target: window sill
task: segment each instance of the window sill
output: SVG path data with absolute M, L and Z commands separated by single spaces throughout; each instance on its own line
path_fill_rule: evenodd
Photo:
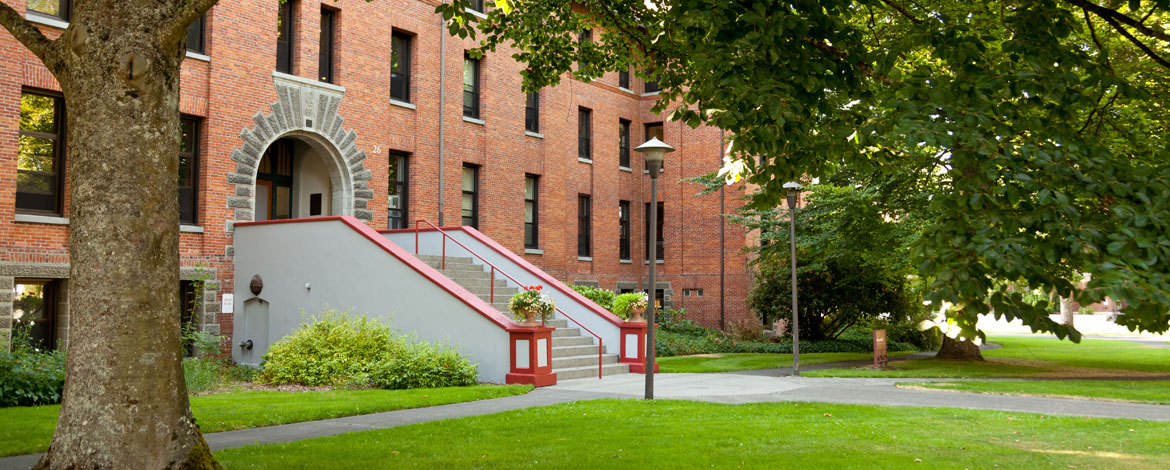
M 647 169 L 645 169 L 641 171 L 644 174 L 649 174 L 649 170 Z M 658 172 L 661 174 L 665 172 L 665 169 L 663 168 Z
M 532 137 L 540 139 L 544 139 L 544 135 L 543 134 L 529 131 L 525 131 L 525 135 L 529 137 Z
M 26 19 L 30 22 L 48 26 L 63 29 L 67 29 L 69 25 L 69 22 L 53 16 L 47 15 L 32 11 L 26 11 Z
M 67 217 L 35 215 L 27 214 L 15 214 L 14 219 L 15 222 L 26 223 L 33 223 L 53 225 L 69 225 L 69 220 Z
M 632 260 L 626 259 L 620 259 L 619 262 L 621 264 L 632 264 Z
M 629 167 L 627 167 L 619 166 L 619 170 L 632 173 L 632 169 Z
M 588 257 L 578 256 L 577 259 L 578 261 L 591 262 L 593 261 L 592 257 Z
M 465 8 L 465 12 L 469 13 L 481 19 L 485 19 L 488 17 L 485 13 L 468 8 Z
M 200 226 L 192 225 L 181 224 L 179 228 L 181 233 L 204 233 L 204 228 Z
M 401 101 L 391 98 L 389 101 L 391 105 L 403 108 L 414 110 L 416 109 L 416 105 L 408 102 Z
M 642 97 L 651 97 L 660 95 L 661 91 L 656 91 L 654 92 L 645 92 L 640 95 Z
M 206 62 L 210 62 L 210 57 L 204 54 L 195 52 L 188 50 L 186 53 L 186 57 L 189 58 Z
M 544 254 L 543 250 L 538 249 L 526 248 L 525 247 L 524 254 L 537 255 L 542 255 Z
M 273 77 L 295 82 L 312 87 L 316 87 L 340 93 L 345 93 L 345 88 L 341 86 L 310 79 L 277 71 L 273 71 L 272 74 Z
M 463 116 L 463 121 L 466 122 L 482 126 L 485 126 L 486 122 L 484 120 Z
M 578 158 L 578 162 L 590 164 L 594 163 L 593 162 L 591 159 L 587 159 L 579 157 Z
M 619 86 L 619 90 L 631 94 L 635 94 L 635 92 L 633 90 Z
M 655 264 L 661 265 L 659 264 L 664 264 L 664 260 L 659 259 L 658 261 L 657 259 Z M 644 260 L 644 265 L 649 265 L 649 261 L 648 260 Z

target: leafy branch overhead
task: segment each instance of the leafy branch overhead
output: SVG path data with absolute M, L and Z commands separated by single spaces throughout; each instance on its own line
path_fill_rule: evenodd
M 529 66 L 524 86 L 532 91 L 570 77 L 586 80 L 624 69 L 644 78 L 651 70 L 663 92 L 653 110 L 690 125 L 717 125 L 730 133 L 729 171 L 761 189 L 751 197 L 754 208 L 769 209 L 782 202 L 784 181 L 849 172 L 886 178 L 911 176 L 931 181 L 929 198 L 913 210 L 930 215 L 911 253 L 919 275 L 933 280 L 926 295 L 938 305 L 954 304 L 950 315 L 972 335 L 975 315 L 990 312 L 1022 320 L 1032 328 L 1078 339 L 1077 332 L 1056 323 L 1007 285 L 1071 296 L 1084 305 L 1108 297 L 1125 302 L 1119 323 L 1135 329 L 1165 332 L 1170 325 L 1170 242 L 1163 237 L 1170 225 L 1170 65 L 1170 0 L 1040 0 L 1035 2 L 928 0 L 819 0 L 806 2 L 705 0 L 582 0 L 502 0 L 482 18 L 467 12 L 466 0 L 439 7 L 453 34 L 479 39 L 480 51 L 508 54 Z M 1092 274 L 1086 289 L 1077 291 L 1071 271 Z M 592 41 L 577 41 L 579 31 L 592 30 Z

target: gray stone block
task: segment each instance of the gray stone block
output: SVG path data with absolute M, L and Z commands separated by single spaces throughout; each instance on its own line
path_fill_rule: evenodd
M 273 137 L 268 140 L 272 140 L 283 135 L 286 131 L 284 127 L 280 125 L 280 120 L 275 112 L 266 117 L 269 127 L 273 133 Z
M 290 127 L 284 113 L 284 106 L 279 102 L 271 104 L 273 115 L 276 119 L 277 123 L 277 135 L 282 134 L 287 131 Z
M 289 90 L 290 96 L 290 100 L 292 107 L 293 122 L 300 123 L 304 122 L 303 102 L 302 99 L 301 90 L 297 88 L 292 88 Z
M 369 170 L 363 170 L 363 171 L 355 173 L 352 178 L 356 181 L 361 181 L 368 180 L 372 178 L 372 172 Z
M 13 311 L 13 304 L 10 302 L 4 302 L 0 304 L 0 315 L 11 315 Z
M 250 209 L 252 208 L 252 198 L 245 197 L 229 196 L 227 199 L 227 205 L 229 208 Z
M 13 300 L 13 292 L 10 290 L 0 290 L 0 303 L 11 303 Z
M 18 263 L 0 263 L 0 276 L 9 276 L 19 278 L 36 278 L 67 279 L 69 276 L 69 264 L 63 264 Z
M 0 316 L 0 330 L 7 330 L 11 329 L 12 318 L 9 316 Z M 7 336 L 7 332 L 3 333 L 5 334 L 0 334 L 0 340 L 1 338 L 6 345 L 8 339 Z
M 227 177 L 227 181 L 229 184 L 246 185 L 252 185 L 253 181 L 250 174 L 228 173 Z
M 345 154 L 345 158 L 348 164 L 352 165 L 357 163 L 365 159 L 365 154 L 355 147 L 351 147 Z
M 225 232 L 228 233 L 233 233 L 234 231 L 234 221 L 230 220 L 226 221 L 225 222 Z
M 242 164 L 238 164 L 236 168 L 236 173 L 249 177 L 249 181 L 251 181 L 250 179 L 255 173 L 255 167 L 250 165 Z
M 371 221 L 373 220 L 373 215 L 372 211 L 362 209 L 360 210 L 354 210 L 354 217 L 362 220 Z
M 242 209 L 236 209 L 234 212 L 234 218 L 238 221 L 245 222 L 249 222 L 254 221 L 254 216 L 252 210 Z
M 368 188 L 368 183 L 365 181 L 356 181 L 353 185 L 354 190 L 355 189 L 364 189 Z
M 367 203 L 368 199 L 355 198 L 354 203 L 354 207 L 357 208 L 362 209 L 366 209 L 367 207 Z
M 353 145 L 357 138 L 356 131 L 350 130 L 343 139 L 340 143 L 339 148 L 345 148 Z
M 253 131 L 259 139 L 265 142 L 269 141 L 274 136 L 271 129 L 268 125 L 268 122 L 263 114 L 258 111 L 252 118 L 256 126 Z
M 366 189 L 362 190 L 355 190 L 353 195 L 356 198 L 372 199 L 374 196 L 374 192 L 371 190 Z
M 14 278 L 10 277 L 0 277 L 0 289 L 10 289 L 14 288 Z
M 242 186 L 237 186 L 235 192 L 236 196 L 249 197 L 253 196 L 253 187 L 249 185 L 240 185 Z
M 234 247 L 230 245 L 226 246 L 225 247 L 225 257 L 230 258 L 234 257 Z

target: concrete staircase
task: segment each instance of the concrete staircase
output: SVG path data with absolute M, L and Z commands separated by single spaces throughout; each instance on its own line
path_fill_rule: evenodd
M 559 381 L 579 378 L 598 377 L 598 346 L 595 342 L 596 338 L 576 327 L 570 327 L 570 322 L 563 318 L 546 319 L 546 326 L 556 328 L 552 335 L 552 368 Z M 508 286 L 507 280 L 498 272 L 496 273 L 494 299 L 491 299 L 491 275 L 485 266 L 477 264 L 469 257 L 456 257 L 448 256 L 444 268 L 441 256 L 419 255 L 418 258 L 475 295 L 491 304 L 495 308 L 509 316 L 508 303 L 512 296 L 519 292 L 518 288 Z M 624 374 L 629 372 L 628 365 L 618 363 L 618 354 L 602 354 L 602 375 Z

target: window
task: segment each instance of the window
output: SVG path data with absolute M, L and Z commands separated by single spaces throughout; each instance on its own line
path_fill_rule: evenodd
M 470 9 L 480 13 L 484 12 L 484 0 L 470 0 Z
M 334 33 L 336 12 L 327 8 L 321 8 L 319 54 L 319 63 L 318 74 L 320 82 L 330 83 L 334 83 Z
M 591 110 L 584 108 L 579 108 L 578 119 L 578 155 L 579 159 L 592 161 L 591 154 Z
M 619 167 L 626 168 L 630 168 L 630 128 L 631 122 L 622 118 L 619 122 L 620 123 L 619 136 Z
M 588 29 L 584 29 L 578 35 L 578 57 L 583 56 L 590 43 L 592 42 L 592 31 Z M 581 72 L 581 62 L 578 60 L 578 72 Z M 587 76 L 585 80 L 589 80 Z
M 278 8 L 277 41 L 277 60 L 276 71 L 284 73 L 292 73 L 292 60 L 293 54 L 292 45 L 294 30 L 293 0 L 287 0 L 280 4 Z
M 259 161 L 256 178 L 254 220 L 278 220 L 292 218 L 292 211 L 294 163 L 294 140 L 283 138 L 272 143 Z
M 179 216 L 180 224 L 197 225 L 197 211 L 199 152 L 199 119 L 185 116 L 180 119 L 181 131 L 178 183 L 179 189 Z
M 16 203 L 16 210 L 60 214 L 62 207 L 62 194 L 64 167 L 64 102 L 60 97 L 27 92 L 21 94 Z
M 629 260 L 631 255 L 630 250 L 630 201 L 619 201 L 619 260 Z
M 619 83 L 619 88 L 630 89 L 630 74 L 627 65 L 627 69 L 619 71 L 619 77 L 618 75 Z
M 660 88 L 657 79 L 657 75 L 654 71 L 650 71 L 646 73 L 646 78 L 644 82 L 644 93 L 652 93 L 659 92 Z
M 540 133 L 540 125 L 539 106 L 540 96 L 539 92 L 532 92 L 527 94 L 525 112 L 525 130 L 535 133 Z
M 479 215 L 478 211 L 479 173 L 479 166 L 464 164 L 462 174 L 462 225 L 478 228 Z
M 475 119 L 480 119 L 479 91 L 480 83 L 480 61 L 465 55 L 463 79 L 463 116 Z
M 664 202 L 659 202 L 657 208 L 657 223 L 655 240 L 656 252 L 656 260 L 664 260 L 664 234 L 663 230 L 664 222 Z M 645 203 L 645 221 L 646 259 L 649 259 L 651 234 L 650 219 L 650 203 Z
M 578 257 L 591 257 L 591 203 L 589 195 L 579 194 L 578 201 Z
M 403 102 L 410 102 L 411 47 L 412 37 L 405 33 L 395 32 L 392 37 L 391 80 L 391 98 Z
M 539 244 L 538 233 L 539 233 L 538 200 L 538 176 L 534 175 L 525 175 L 524 202 L 524 240 L 525 248 L 537 249 Z
M 389 215 L 389 229 L 396 229 L 409 228 L 408 210 L 409 196 L 409 175 L 408 154 L 390 151 L 389 158 L 389 178 L 390 182 L 388 199 Z
M 28 346 L 41 350 L 52 350 L 57 349 L 59 339 L 63 339 L 58 333 L 58 328 L 66 325 L 58 325 L 56 298 L 57 284 L 56 280 L 23 280 L 17 279 L 14 286 L 12 306 L 13 310 L 13 327 L 28 328 Z
M 187 51 L 200 54 L 205 53 L 205 32 L 206 12 L 189 26 L 186 43 L 186 47 Z
M 661 141 L 664 141 L 664 130 L 662 121 L 655 123 L 648 123 L 644 125 L 644 142 L 648 141 L 652 138 L 656 138 Z M 644 162 L 644 169 L 649 170 L 648 162 Z M 665 167 L 665 160 L 662 165 L 663 171 Z
M 46 15 L 58 18 L 65 21 L 70 21 L 72 2 L 71 0 L 28 0 L 26 3 L 27 10 Z

